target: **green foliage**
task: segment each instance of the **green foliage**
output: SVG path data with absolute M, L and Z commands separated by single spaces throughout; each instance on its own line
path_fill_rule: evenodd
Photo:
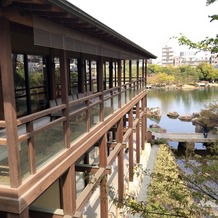
M 25 87 L 25 83 L 24 68 L 24 64 L 20 62 L 18 62 L 17 65 L 16 71 L 14 77 L 14 81 L 16 85 L 16 86 L 22 88 L 20 87 Z
M 199 121 L 205 124 L 207 124 L 208 127 L 212 130 L 213 130 L 213 128 L 217 126 L 218 122 L 218 106 L 217 102 L 213 102 L 211 103 L 207 106 L 205 106 L 205 108 L 200 111 L 201 117 L 200 115 Z
M 198 65 L 196 69 L 197 69 L 199 75 L 199 79 L 201 80 L 212 81 L 216 79 L 218 79 L 218 70 L 216 69 L 211 65 L 207 63 L 202 63 Z
M 195 84 L 199 81 L 200 75 L 201 72 L 199 71 L 194 67 L 187 65 L 189 66 L 181 66 L 177 67 L 169 66 L 161 66 L 153 64 L 152 65 L 148 65 L 148 83 L 151 84 L 175 84 L 179 85 L 190 84 Z M 218 75 L 217 74 L 212 72 L 216 72 L 217 71 L 213 69 L 213 71 L 209 73 L 213 75 L 213 79 L 218 79 Z M 213 67 L 209 68 L 212 69 L 212 68 Z

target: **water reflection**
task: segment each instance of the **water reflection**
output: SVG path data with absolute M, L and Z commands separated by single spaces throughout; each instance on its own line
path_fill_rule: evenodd
M 175 111 L 179 113 L 179 115 L 190 114 L 195 113 L 193 112 L 198 112 L 206 106 L 213 102 L 218 102 L 218 87 L 209 87 L 207 88 L 202 88 L 191 90 L 148 90 L 148 108 L 160 107 L 161 112 L 161 116 L 160 120 L 156 121 L 148 119 L 148 125 L 156 123 L 163 128 L 167 130 L 167 132 L 172 132 L 191 133 L 195 132 L 195 127 L 191 122 L 187 122 L 181 121 L 177 118 L 178 119 L 171 119 L 167 117 L 167 113 L 170 112 Z

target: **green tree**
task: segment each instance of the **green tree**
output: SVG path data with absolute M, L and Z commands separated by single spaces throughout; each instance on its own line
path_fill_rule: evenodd
M 200 80 L 213 81 L 218 79 L 218 73 L 217 69 L 216 69 L 211 65 L 207 63 L 202 63 L 198 65 L 197 68 L 197 69 L 199 73 L 199 78 Z

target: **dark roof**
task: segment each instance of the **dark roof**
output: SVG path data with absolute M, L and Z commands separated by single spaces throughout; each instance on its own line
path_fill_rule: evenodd
M 150 58 L 157 58 L 156 56 L 141 47 L 123 36 L 91 16 L 69 2 L 65 0 L 32 0 L 26 1 L 20 0 L 12 1 L 14 0 L 7 1 L 7 0 L 2 3 L 1 7 L 11 6 L 15 7 L 19 10 L 21 14 L 28 15 L 35 15 L 42 18 L 47 19 L 53 22 L 58 23 L 62 25 L 87 34 L 104 41 L 110 42 L 119 47 L 130 51 L 139 55 L 143 57 Z

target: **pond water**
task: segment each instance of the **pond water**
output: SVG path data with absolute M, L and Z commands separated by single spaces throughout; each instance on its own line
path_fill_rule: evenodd
M 148 96 L 147 107 L 152 108 L 159 107 L 161 112 L 161 116 L 160 120 L 152 120 L 148 119 L 148 128 L 152 124 L 158 124 L 162 128 L 166 129 L 167 132 L 190 133 L 195 133 L 195 126 L 190 122 L 185 122 L 178 119 L 172 119 L 168 118 L 167 113 L 170 112 L 175 111 L 179 113 L 179 115 L 183 115 L 187 114 L 191 115 L 192 113 L 199 112 L 211 103 L 218 102 L 218 86 L 214 86 L 210 87 L 188 90 L 162 90 L 152 89 L 148 90 Z M 196 145 L 199 149 L 203 147 L 201 143 L 196 143 Z M 176 147 L 178 143 L 170 143 L 171 146 Z

